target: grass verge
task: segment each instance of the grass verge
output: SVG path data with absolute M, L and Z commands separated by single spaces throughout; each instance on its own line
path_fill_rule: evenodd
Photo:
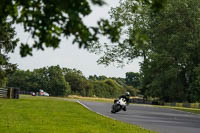
M 83 107 L 77 103 L 72 102 L 61 99 L 41 97 L 21 96 L 19 100 L 0 99 L 0 132 L 3 133 L 70 133 L 128 133 L 155 133 L 155 132 L 144 129 L 137 126 L 106 118 L 88 110 Z
M 110 98 L 105 98 L 91 97 L 85 97 L 74 95 L 70 95 L 66 98 L 71 99 L 81 100 L 92 101 L 105 102 L 112 102 L 115 100 Z
M 152 105 L 155 107 L 167 108 L 172 109 L 183 111 L 190 112 L 191 113 L 200 114 L 200 109 L 192 108 L 176 107 L 166 106 L 162 106 Z

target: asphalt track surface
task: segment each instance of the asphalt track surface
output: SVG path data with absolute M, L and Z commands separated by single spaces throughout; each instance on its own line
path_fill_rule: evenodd
M 110 112 L 112 103 L 102 103 L 96 102 L 80 101 L 81 105 L 82 104 L 91 110 L 100 114 L 122 121 L 141 126 L 141 127 L 162 133 L 200 133 L 200 115 L 196 115 L 189 113 L 181 111 L 179 111 L 171 109 L 161 108 L 149 106 L 137 105 L 130 105 L 127 107 L 127 111 L 121 111 L 115 114 L 111 114 Z

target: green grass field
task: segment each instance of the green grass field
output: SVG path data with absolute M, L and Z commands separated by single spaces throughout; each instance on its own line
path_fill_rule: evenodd
M 149 131 L 133 125 L 114 120 L 98 115 L 97 114 L 86 109 L 77 103 L 72 102 L 61 99 L 42 97 L 20 96 L 19 100 L 0 99 L 0 133 L 154 133 L 153 131 Z

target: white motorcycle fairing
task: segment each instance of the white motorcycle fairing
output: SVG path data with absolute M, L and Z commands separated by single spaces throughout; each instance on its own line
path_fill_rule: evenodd
M 117 101 L 118 103 L 118 104 L 122 106 L 126 106 L 126 102 L 125 98 L 121 98 Z
M 114 101 L 117 101 L 113 103 L 115 104 L 112 105 L 111 113 L 115 113 L 120 111 L 121 110 L 125 107 L 126 107 L 127 103 L 125 98 L 121 98 L 117 100 Z

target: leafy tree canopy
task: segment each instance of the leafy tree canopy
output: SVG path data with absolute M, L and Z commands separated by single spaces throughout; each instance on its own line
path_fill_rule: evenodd
M 114 23 L 121 22 L 123 27 L 122 34 L 124 35 L 124 39 L 120 45 L 106 45 L 106 51 L 104 56 L 98 62 L 108 65 L 113 62 L 123 63 L 125 61 L 129 62 L 136 58 L 140 57 L 144 60 L 141 63 L 141 78 L 142 82 L 141 86 L 142 88 L 141 92 L 146 96 L 157 97 L 165 101 L 178 101 L 180 102 L 185 101 L 192 102 L 200 100 L 199 94 L 200 90 L 198 86 L 200 57 L 199 55 L 200 45 L 199 46 L 200 30 L 199 18 L 200 14 L 200 5 L 198 0 L 167 0 L 165 7 L 160 10 L 160 12 L 155 12 L 148 4 L 138 3 L 141 10 L 134 11 L 135 6 L 130 4 L 133 0 L 126 0 L 121 2 L 119 6 L 111 10 L 111 17 Z
M 127 85 L 130 85 L 136 88 L 138 88 L 140 85 L 140 74 L 138 73 L 132 72 L 128 72 L 127 71 L 125 80 Z
M 5 23 L 14 24 L 22 24 L 24 28 L 25 32 L 29 32 L 34 40 L 34 44 L 29 44 L 23 43 L 20 45 L 21 51 L 21 56 L 32 55 L 32 49 L 44 50 L 46 46 L 49 47 L 58 48 L 60 43 L 61 35 L 67 37 L 73 36 L 74 38 L 73 43 L 79 44 L 79 47 L 87 47 L 95 42 L 97 42 L 99 38 L 99 34 L 103 35 L 107 35 L 109 39 L 113 42 L 117 42 L 119 40 L 121 23 L 112 23 L 107 20 L 102 19 L 97 22 L 98 26 L 94 27 L 90 27 L 83 23 L 83 18 L 88 15 L 92 12 L 91 8 L 91 4 L 101 6 L 105 5 L 106 1 L 102 0 L 56 0 L 1 0 L 0 9 L 0 26 Z M 163 5 L 165 0 L 132 0 L 131 3 L 143 3 L 150 4 L 152 8 L 156 10 L 161 8 Z M 139 8 L 138 4 L 134 4 L 136 8 L 133 10 L 138 10 Z
M 13 72 L 16 68 L 16 64 L 9 63 L 9 57 L 6 55 L 10 52 L 13 52 L 15 47 L 17 44 L 18 40 L 13 38 L 15 35 L 14 28 L 11 27 L 11 23 L 2 22 L 1 24 L 0 22 L 0 87 L 5 87 L 7 82 L 7 75 Z

